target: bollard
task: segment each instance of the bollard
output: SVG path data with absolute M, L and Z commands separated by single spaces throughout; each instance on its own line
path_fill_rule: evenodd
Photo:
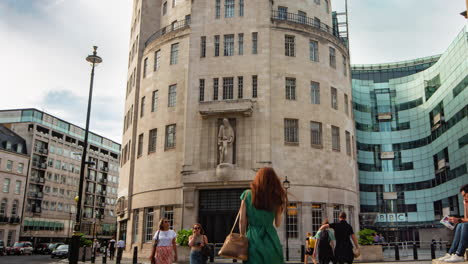
M 395 260 L 400 260 L 400 257 L 398 244 L 395 244 L 394 249 L 395 247 Z
M 435 259 L 436 258 L 435 249 L 436 246 L 433 242 L 431 245 L 431 259 Z
M 301 262 L 304 262 L 305 256 L 305 246 L 303 245 L 301 245 Z
M 135 245 L 133 253 L 133 262 L 131 263 L 136 264 L 137 264 L 138 254 L 138 249 Z
M 209 262 L 214 262 L 215 250 L 215 248 L 214 244 L 212 245 L 210 245 L 210 253 Z
M 86 246 L 84 246 L 83 249 L 82 262 L 86 262 Z
M 418 259 L 417 244 L 415 243 L 413 243 L 413 254 L 414 260 L 418 260 Z
M 107 263 L 107 247 L 104 247 L 104 253 L 102 257 L 102 263 L 105 264 Z

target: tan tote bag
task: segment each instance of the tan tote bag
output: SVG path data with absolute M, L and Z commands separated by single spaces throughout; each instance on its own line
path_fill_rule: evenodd
M 224 242 L 222 247 L 218 253 L 220 256 L 228 258 L 246 261 L 248 260 L 248 239 L 245 234 L 241 234 L 233 233 L 235 227 L 238 221 L 240 214 L 241 209 L 239 209 L 236 219 L 230 233 L 226 238 Z M 248 195 L 244 195 L 244 202 L 246 197 Z

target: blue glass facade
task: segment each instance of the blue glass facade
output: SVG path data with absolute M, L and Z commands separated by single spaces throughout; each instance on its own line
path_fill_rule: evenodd
M 388 64 L 356 65 L 352 67 L 353 100 L 356 128 L 360 185 L 361 219 L 361 228 L 367 227 L 386 233 L 388 240 L 419 240 L 419 232 L 425 228 L 440 227 L 439 220 L 444 215 L 463 215 L 463 202 L 459 194 L 459 186 L 468 183 L 467 167 L 468 163 L 468 88 L 468 38 L 466 26 L 452 43 L 444 54 L 414 60 Z

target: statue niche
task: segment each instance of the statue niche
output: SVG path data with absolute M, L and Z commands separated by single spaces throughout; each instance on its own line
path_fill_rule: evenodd
M 226 118 L 224 118 L 219 126 L 217 139 L 218 155 L 218 164 L 228 163 L 229 164 L 235 164 L 235 133 L 234 129 L 231 125 L 230 121 Z M 233 120 L 233 121 L 235 125 L 235 120 Z

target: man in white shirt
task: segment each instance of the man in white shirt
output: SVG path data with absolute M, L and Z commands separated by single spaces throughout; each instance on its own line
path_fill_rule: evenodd
M 121 239 L 116 243 L 117 253 L 117 258 L 116 263 L 120 263 L 120 262 L 122 258 L 123 251 L 125 248 L 125 241 L 122 239 Z

